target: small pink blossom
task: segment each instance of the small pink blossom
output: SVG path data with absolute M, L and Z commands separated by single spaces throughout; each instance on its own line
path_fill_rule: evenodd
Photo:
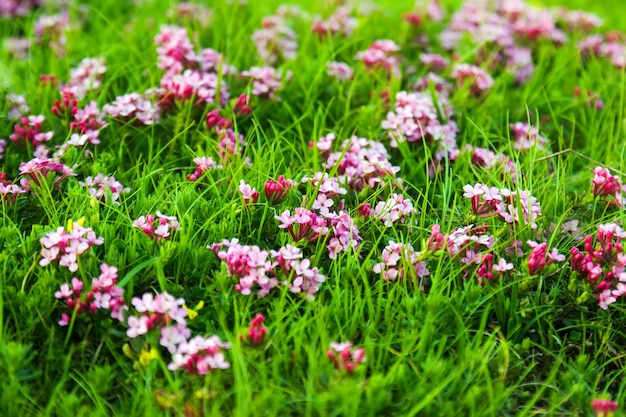
M 364 349 L 360 347 L 358 348 L 352 348 L 352 342 L 344 342 L 342 343 L 331 343 L 330 348 L 327 352 L 327 355 L 336 369 L 341 371 L 344 370 L 349 374 L 353 373 L 360 364 L 366 362 L 366 358 Z

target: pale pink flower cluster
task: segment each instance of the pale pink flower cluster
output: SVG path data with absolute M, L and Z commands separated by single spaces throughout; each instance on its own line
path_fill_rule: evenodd
M 70 129 L 75 132 L 72 136 L 76 135 L 73 139 L 75 146 L 82 146 L 88 142 L 95 145 L 99 144 L 99 135 L 101 130 L 108 125 L 103 120 L 104 113 L 101 113 L 95 101 L 92 101 L 81 109 L 77 108 L 73 113 L 73 119 L 70 123 Z
M 541 39 L 547 39 L 559 44 L 565 42 L 565 34 L 557 28 L 555 19 L 550 10 L 533 7 L 520 0 L 498 0 L 496 1 L 470 1 L 464 2 L 460 9 L 453 15 L 449 24 L 440 36 L 441 41 L 446 49 L 453 49 L 467 34 L 477 44 L 492 44 L 504 48 L 514 46 L 520 41 L 532 42 Z
M 428 67 L 432 70 L 442 70 L 446 69 L 450 64 L 450 60 L 441 55 L 434 53 L 422 53 L 419 57 L 420 61 L 422 65 Z
M 41 186 L 42 181 L 48 180 L 48 176 L 51 174 L 56 174 L 52 184 L 54 188 L 58 187 L 61 182 L 67 178 L 75 175 L 72 169 L 62 163 L 46 158 L 34 158 L 26 162 L 22 162 L 19 166 L 19 170 L 22 177 L 20 181 L 21 186 L 30 189 Z
M 216 163 L 211 157 L 203 156 L 195 157 L 193 161 L 196 166 L 196 170 L 192 174 L 188 174 L 186 177 L 188 180 L 194 182 L 201 178 L 204 174 L 208 172 L 222 167 L 223 166 Z
M 390 240 L 388 245 L 384 248 L 381 256 L 382 261 L 372 266 L 375 273 L 381 274 L 384 280 L 393 281 L 397 279 L 412 278 L 418 277 L 423 278 L 430 274 L 424 261 L 420 259 L 420 253 L 415 251 L 411 244 L 400 243 Z
M 277 63 L 279 59 L 290 60 L 295 58 L 298 46 L 296 34 L 287 24 L 283 17 L 276 15 L 271 15 L 262 19 L 262 28 L 257 30 L 252 34 L 251 38 L 255 45 L 258 54 L 262 61 L 270 65 Z
M 343 141 L 338 151 L 332 152 L 332 144 L 336 141 L 335 133 L 330 133 L 316 141 L 316 146 L 326 160 L 322 164 L 328 171 L 336 168 L 339 182 L 356 191 L 360 191 L 367 186 L 374 188 L 378 186 L 385 186 L 387 177 L 394 179 L 400 168 L 391 164 L 390 156 L 382 143 L 372 140 L 355 136 Z
M 557 17 L 564 21 L 569 31 L 591 32 L 603 25 L 603 20 L 598 15 L 580 10 L 569 10 L 565 8 L 557 9 Z
M 608 36 L 604 37 L 598 34 L 593 34 L 581 40 L 577 44 L 577 48 L 581 53 L 581 55 L 585 58 L 592 56 L 607 58 L 616 68 L 621 69 L 626 67 L 626 45 L 618 39 L 613 39 Z
M 358 366 L 366 361 L 365 351 L 362 347 L 354 348 L 352 342 L 335 343 L 334 342 L 330 344 L 330 348 L 327 352 L 327 355 L 337 370 L 344 371 L 349 374 L 353 373 Z
M 473 186 L 467 184 L 462 188 L 465 192 L 463 196 L 471 200 L 472 212 L 479 217 L 484 218 L 498 216 L 508 223 L 515 224 L 523 224 L 530 225 L 533 230 L 537 228 L 536 220 L 541 214 L 540 204 L 527 190 L 515 191 L 511 191 L 505 188 L 499 189 L 495 187 L 489 187 L 479 182 Z M 520 219 L 520 210 L 523 213 Z
M 141 95 L 137 93 L 128 94 L 116 97 L 114 102 L 104 105 L 103 112 L 106 116 L 112 117 L 126 122 L 135 121 L 135 120 L 144 125 L 151 125 L 159 122 L 160 111 L 159 107 L 146 95 Z
M 241 75 L 250 79 L 252 83 L 252 89 L 251 94 L 259 97 L 279 100 L 276 93 L 282 83 L 283 75 L 274 68 L 269 66 L 259 67 L 254 66 L 247 70 L 242 72 Z M 286 74 L 286 78 L 289 79 L 291 75 L 290 73 Z
M 400 58 L 397 54 L 401 48 L 393 40 L 377 40 L 370 45 L 366 50 L 358 52 L 355 59 L 363 62 L 367 68 L 375 70 L 381 70 L 389 73 L 396 77 L 400 77 Z
M 197 54 L 196 53 L 185 28 L 169 25 L 163 25 L 154 40 L 157 47 L 158 62 L 157 66 L 165 70 L 159 87 L 146 93 L 159 95 L 159 104 L 166 109 L 173 108 L 178 103 L 192 100 L 194 105 L 213 104 L 225 104 L 229 97 L 227 83 L 218 75 L 220 70 L 222 75 L 237 71 L 233 67 L 229 66 L 220 54 L 211 49 L 206 49 Z
M 65 300 L 66 306 L 74 313 L 93 313 L 98 310 L 110 310 L 110 317 L 114 318 L 121 322 L 124 322 L 123 312 L 128 310 L 123 297 L 124 290 L 117 285 L 117 268 L 103 263 L 100 267 L 101 273 L 98 278 L 93 279 L 91 292 L 83 293 L 84 283 L 74 276 L 71 281 L 71 288 L 69 283 L 65 283 L 61 285 L 60 290 L 55 293 L 55 297 L 61 300 Z M 67 326 L 71 319 L 70 315 L 63 313 L 58 323 L 62 326 Z
M 293 240 L 297 242 L 304 239 L 308 242 L 316 242 L 319 238 L 328 234 L 328 229 L 327 222 L 325 218 L 304 207 L 299 207 L 294 209 L 292 215 L 290 210 L 283 211 L 280 216 L 274 216 L 280 223 L 279 228 L 288 230 Z
M 201 336 L 196 336 L 188 341 L 185 341 L 178 345 L 177 351 L 173 354 L 171 363 L 168 365 L 168 369 L 173 371 L 180 369 L 184 369 L 190 374 L 204 375 L 211 371 L 230 368 L 230 364 L 226 359 L 222 349 L 230 349 L 230 345 L 221 341 L 218 336 L 214 335 L 208 338 Z
M 621 184 L 621 180 L 618 176 L 614 175 L 606 168 L 598 166 L 592 170 L 593 175 L 592 184 L 592 192 L 595 197 L 613 196 L 615 202 L 619 207 L 623 207 L 624 203 L 624 198 L 622 192 L 626 191 L 626 186 Z
M 396 223 L 403 223 L 405 219 L 417 213 L 410 199 L 406 198 L 401 194 L 394 193 L 385 201 L 379 201 L 373 211 L 372 214 L 375 218 L 379 220 L 387 227 L 391 227 Z
M 158 330 L 160 334 L 159 344 L 167 349 L 171 356 L 171 361 L 168 365 L 168 369 L 172 371 L 183 369 L 192 374 L 204 375 L 213 370 L 229 368 L 229 364 L 226 360 L 222 350 L 229 348 L 228 344 L 222 343 L 216 335 L 206 338 L 202 336 L 191 337 L 191 331 L 187 326 L 186 319 L 188 312 L 184 305 L 184 299 L 174 297 L 166 292 L 156 294 L 144 293 L 142 297 L 133 297 L 131 302 L 139 316 L 130 315 L 127 320 L 128 328 L 126 332 L 128 337 L 133 338 L 145 335 L 154 330 Z
M 0 139 L 0 160 L 4 158 L 4 155 L 7 144 L 7 141 L 4 139 Z
M 84 58 L 77 67 L 70 70 L 70 79 L 65 87 L 79 100 L 83 99 L 89 91 L 96 90 L 101 87 L 103 78 L 107 70 L 105 63 L 105 59 L 101 57 L 96 58 Z
M 7 119 L 10 120 L 16 121 L 28 116 L 30 109 L 25 97 L 17 94 L 9 93 L 5 97 L 8 103 L 8 110 Z
M 88 189 L 90 196 L 98 200 L 103 201 L 109 201 L 119 205 L 119 199 L 122 193 L 126 193 L 130 192 L 130 188 L 124 186 L 113 177 L 104 176 L 103 174 L 98 174 L 94 177 L 88 176 L 83 182 L 79 182 L 82 186 Z
M 0 172 L 0 205 L 5 204 L 14 204 L 16 201 L 19 194 L 24 194 L 28 192 L 28 190 L 23 188 L 9 180 L 6 179 L 6 175 L 4 172 Z
M 218 74 L 211 72 L 203 72 L 187 69 L 180 73 L 166 73 L 161 80 L 161 88 L 154 91 L 160 95 L 159 104 L 166 109 L 173 108 L 178 103 L 191 101 L 197 106 L 205 104 L 225 104 L 229 97 L 227 86 L 225 82 L 219 78 Z
M 314 300 L 314 295 L 319 289 L 319 285 L 327 279 L 319 271 L 317 267 L 311 269 L 311 260 L 304 258 L 300 249 L 290 245 L 281 248 L 277 251 L 269 251 L 262 250 L 257 246 L 241 245 L 237 239 L 232 239 L 213 244 L 206 247 L 215 253 L 217 257 L 226 263 L 228 275 L 239 279 L 239 283 L 235 285 L 235 290 L 244 295 L 250 295 L 254 287 L 259 287 L 257 293 L 259 297 L 264 297 L 272 290 L 280 286 L 285 286 L 291 293 L 302 293 L 310 300 Z M 280 277 L 285 277 L 281 282 Z
M 488 91 L 493 86 L 494 82 L 493 78 L 489 74 L 488 72 L 478 66 L 461 63 L 462 64 L 457 64 L 452 68 L 451 75 L 452 78 L 456 79 L 459 88 L 463 88 L 464 86 L 468 86 L 471 93 L 476 95 Z
M 62 12 L 57 14 L 40 16 L 35 22 L 34 28 L 35 40 L 38 44 L 42 44 L 47 41 L 48 43 L 48 47 L 54 51 L 58 58 L 65 55 L 65 50 L 67 39 L 66 33 L 70 27 L 70 22 L 68 12 Z
M 334 197 L 347 194 L 347 190 L 340 185 L 339 178 L 335 177 L 329 177 L 328 173 L 320 172 L 316 172 L 312 178 L 306 177 L 302 178 L 302 183 L 310 183 L 311 187 L 317 190 L 317 194 L 313 203 L 312 209 L 317 211 L 322 215 L 328 214 L 335 203 L 333 199 Z
M 389 112 L 381 124 L 382 128 L 388 131 L 392 147 L 397 147 L 399 142 L 436 142 L 437 146 L 434 160 L 439 161 L 444 159 L 455 160 L 460 153 L 456 142 L 456 136 L 458 129 L 457 125 L 451 118 L 442 123 L 437 115 L 441 114 L 448 119 L 452 114 L 452 109 L 446 103 L 443 97 L 439 97 L 439 108 L 437 108 L 430 93 L 421 92 L 411 93 L 401 91 L 396 94 L 396 100 L 393 111 Z
M 570 252 L 570 263 L 572 270 L 577 271 L 588 283 L 592 288 L 598 299 L 600 307 L 605 310 L 620 297 L 626 295 L 626 257 L 623 242 L 626 237 L 626 233 L 618 224 L 600 224 L 596 235 L 587 235 L 584 240 L 584 247 L 583 252 L 574 246 Z
M 162 330 L 172 323 L 186 327 L 186 322 L 187 310 L 183 307 L 184 301 L 181 297 L 177 299 L 168 293 L 164 292 L 154 296 L 150 293 L 144 293 L 142 297 L 133 297 L 131 303 L 137 312 L 141 314 L 139 317 L 130 315 L 127 320 L 128 328 L 126 332 L 128 337 L 133 338 L 146 334 L 151 330 L 157 328 Z M 161 339 L 172 341 L 172 333 L 165 332 L 167 337 Z M 168 343 L 160 343 L 172 351 Z M 185 332 L 188 338 L 190 333 Z M 184 331 L 184 329 L 178 328 L 178 330 Z M 164 332 L 161 331 L 162 337 Z
M 156 211 L 156 216 L 150 214 L 141 216 L 141 217 L 133 221 L 133 227 L 141 229 L 143 233 L 152 239 L 158 242 L 164 239 L 167 239 L 171 237 L 171 231 L 176 231 L 180 230 L 180 226 L 176 217 L 163 215 L 160 211 Z
M 41 253 L 42 258 L 39 263 L 41 266 L 45 266 L 53 262 L 58 261 L 60 265 L 66 267 L 72 272 L 76 272 L 79 266 L 77 262 L 78 256 L 88 251 L 91 246 L 98 245 L 102 245 L 105 240 L 101 237 L 97 237 L 94 231 L 90 228 L 86 228 L 74 222 L 73 227 L 67 232 L 61 225 L 57 230 L 49 232 L 39 240 L 43 247 Z
M 335 259 L 340 252 L 351 250 L 356 253 L 360 245 L 362 239 L 353 218 L 349 216 L 347 212 L 342 210 L 338 213 L 331 212 L 325 215 L 329 229 L 332 233 L 329 241 L 327 247 L 330 259 Z
M 25 16 L 29 13 L 34 9 L 43 4 L 43 0 L 0 0 L 0 16 L 7 18 L 12 18 L 18 16 Z
M 357 25 L 357 19 L 352 16 L 352 7 L 345 5 L 336 9 L 334 13 L 325 20 L 318 16 L 314 20 L 312 27 L 312 31 L 320 37 L 339 35 L 348 37 L 352 34 Z
M 545 148 L 548 143 L 547 139 L 539 133 L 538 128 L 525 122 L 518 122 L 510 125 L 510 128 L 514 135 L 513 140 L 514 141 L 513 145 L 514 149 L 521 150 L 526 150 L 534 147 Z
M 352 79 L 354 72 L 352 68 L 348 64 L 344 62 L 338 62 L 332 61 L 327 63 L 327 67 L 326 71 L 329 76 L 338 80 L 339 81 L 344 81 Z

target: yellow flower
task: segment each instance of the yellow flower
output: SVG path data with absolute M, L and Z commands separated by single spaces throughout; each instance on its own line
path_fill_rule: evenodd
M 74 227 L 74 223 L 72 219 L 69 219 L 67 225 L 66 231 L 68 232 L 72 231 Z M 80 226 L 84 226 L 85 220 L 86 220 L 85 215 L 75 222 L 75 223 Z
M 142 365 L 147 366 L 150 361 L 154 359 L 158 359 L 159 356 L 157 351 L 155 348 L 151 348 L 150 351 L 144 350 L 141 351 L 139 361 Z
M 195 319 L 198 315 L 198 311 L 202 309 L 204 306 L 204 301 L 201 300 L 195 307 L 196 308 L 192 309 L 188 308 L 184 303 L 183 307 L 187 312 L 187 314 L 190 320 L 191 320 Z

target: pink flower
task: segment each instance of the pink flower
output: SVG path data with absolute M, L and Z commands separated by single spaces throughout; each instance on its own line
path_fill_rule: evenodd
M 267 66 L 265 67 L 257 67 L 255 66 L 241 73 L 242 76 L 250 78 L 252 82 L 252 89 L 251 94 L 259 97 L 280 100 L 275 94 L 281 85 L 283 78 L 283 74 L 280 74 L 275 68 Z M 290 73 L 286 73 L 286 78 L 290 79 Z
M 389 73 L 396 77 L 400 76 L 400 59 L 396 54 L 402 49 L 396 43 L 390 40 L 378 40 L 373 43 L 364 51 L 357 52 L 355 59 L 363 62 L 367 68 L 375 70 L 381 70 Z
M 238 188 L 239 191 L 244 201 L 244 205 L 254 204 L 258 201 L 259 193 L 242 179 Z
M 294 182 L 289 179 L 285 179 L 284 175 L 280 175 L 276 180 L 271 179 L 266 181 L 264 185 L 264 191 L 266 198 L 270 204 L 274 205 L 277 204 L 286 197 L 290 189 L 294 186 Z
M 345 342 L 341 343 L 331 343 L 330 348 L 327 352 L 327 355 L 337 370 L 344 370 L 349 374 L 353 373 L 358 366 L 366 361 L 365 352 L 363 348 L 358 348 L 352 349 L 352 342 Z
M 327 62 L 327 68 L 326 72 L 330 77 L 335 78 L 339 81 L 344 81 L 352 79 L 354 72 L 350 66 L 344 62 Z
M 593 411 L 596 416 L 601 417 L 608 417 L 618 410 L 618 402 L 607 399 L 595 399 L 591 401 L 591 406 Z
M 267 329 L 263 325 L 265 319 L 262 314 L 258 313 L 252 320 L 246 336 L 245 341 L 252 346 L 260 346 L 264 343 L 267 332 Z M 243 335 L 241 338 L 243 339 Z
M 469 88 L 472 94 L 480 94 L 490 89 L 494 83 L 493 78 L 484 70 L 479 67 L 467 64 L 457 64 L 452 68 L 451 77 L 456 79 L 458 86 L 462 87 L 469 84 Z

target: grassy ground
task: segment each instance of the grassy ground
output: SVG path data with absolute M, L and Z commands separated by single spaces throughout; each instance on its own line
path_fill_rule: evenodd
M 414 415 L 592 415 L 591 399 L 609 398 L 625 404 L 626 309 L 620 298 L 606 310 L 600 309 L 592 287 L 570 267 L 570 249 L 582 244 L 549 228 L 577 218 L 583 234 L 595 235 L 599 224 L 622 223 L 623 210 L 591 195 L 591 169 L 600 164 L 626 173 L 624 141 L 624 73 L 604 58 L 583 59 L 575 45 L 579 32 L 559 48 L 543 39 L 532 45 L 536 70 L 530 81 L 517 86 L 510 75 L 496 73 L 488 94 L 472 95 L 467 88 L 454 89 L 450 99 L 460 149 L 466 144 L 507 154 L 518 166 L 517 179 L 473 165 L 467 153 L 432 177 L 428 170 L 432 148 L 408 142 L 393 150 L 381 124 L 390 108 L 383 92 L 391 99 L 428 71 L 419 63 L 415 37 L 424 32 L 433 40 L 447 23 L 427 22 L 416 29 L 401 19 L 413 6 L 413 1 L 379 1 L 380 12 L 360 16 L 353 35 L 320 40 L 310 29 L 311 20 L 299 15 L 288 20 L 298 37 L 297 59 L 278 62 L 277 68 L 293 73 L 279 91 L 280 101 L 251 97 L 252 116 L 235 119 L 235 130 L 246 134 L 243 156 L 232 158 L 198 182 L 187 181 L 197 156 L 217 156 L 218 137 L 204 124 L 204 116 L 216 106 L 180 105 L 151 127 L 111 119 L 100 135 L 101 144 L 71 149 L 61 159 L 77 173 L 55 189 L 48 183 L 1 205 L 0 249 L 0 414 L 8 416 L 267 415 L 343 416 Z M 158 86 L 164 70 L 157 68 L 154 38 L 163 23 L 186 26 L 195 47 L 213 47 L 240 71 L 262 63 L 249 37 L 281 3 L 275 0 L 238 5 L 213 1 L 209 20 L 169 17 L 172 1 L 69 1 L 70 28 L 62 57 L 45 44 L 36 44 L 33 33 L 36 19 L 59 9 L 50 4 L 24 17 L 0 20 L 0 38 L 27 36 L 34 42 L 25 59 L 17 59 L 5 50 L 0 60 L 0 91 L 25 95 L 33 114 L 46 115 L 46 129 L 56 132 L 50 148 L 70 138 L 68 124 L 50 113 L 59 89 L 40 83 L 40 74 L 53 74 L 63 83 L 83 57 L 105 57 L 107 69 L 101 88 L 89 92 L 82 105 L 93 99 L 102 107 L 117 96 Z M 236 188 L 242 179 L 263 194 L 264 181 L 283 175 L 296 181 L 322 170 L 322 156 L 308 145 L 332 131 L 342 140 L 354 134 L 384 143 L 405 186 L 370 187 L 344 195 L 346 209 L 355 220 L 363 242 L 356 253 L 347 251 L 329 260 L 326 238 L 310 244 L 294 242 L 273 217 L 311 201 L 319 190 L 309 184 L 298 184 L 280 204 L 272 205 L 262 196 L 256 204 L 246 205 Z M 194 335 L 217 335 L 232 346 L 224 351 L 231 368 L 199 375 L 167 370 L 171 355 L 160 345 L 158 332 L 131 339 L 126 335 L 127 325 L 102 314 L 76 313 L 66 328 L 56 323 L 67 308 L 54 294 L 75 275 L 89 285 L 102 263 L 117 266 L 126 303 L 146 292 L 167 292 L 184 299 L 188 308 L 205 303 L 188 325 Z M 489 251 L 512 262 L 516 269 L 492 282 L 478 283 L 476 266 L 463 265 L 443 253 L 432 253 L 425 247 L 435 223 L 445 232 L 484 221 L 473 214 L 462 186 L 478 183 L 530 192 L 542 205 L 538 223 L 550 248 L 557 248 L 567 259 L 532 275 L 528 268 L 529 247 L 519 259 L 503 251 L 514 240 L 537 240 L 537 231 L 524 223 L 510 224 L 493 217 L 486 220 L 497 241 Z M 232 238 L 268 250 L 296 243 L 327 278 L 312 301 L 283 287 L 261 298 L 237 292 L 225 266 L 206 245 Z M 40 267 L 42 238 L 51 230 L 80 219 L 105 241 L 78 257 L 79 270 L 73 273 L 57 263 Z M 431 274 L 425 279 L 383 280 L 373 269 L 390 240 L 411 244 L 422 256 Z M 402 76 L 390 78 L 354 60 L 354 56 L 377 39 L 392 39 L 402 47 Z M 374 217 L 358 216 L 360 204 L 384 201 L 394 192 L 403 193 L 418 210 L 403 222 L 386 227 Z M 158 211 L 177 217 L 181 227 L 170 238 L 156 243 L 131 224 L 135 218 Z M 79 182 L 98 173 L 112 175 L 131 191 L 121 196 L 119 204 L 94 200 Z M 335 369 L 326 354 L 331 342 L 351 341 L 365 350 L 367 360 L 352 373 Z M 514 149 L 508 124 L 529 121 L 549 140 L 547 146 L 522 152 Z M 625 28 L 622 3 L 578 1 L 565 5 L 593 11 L 607 20 L 599 32 Z M 32 158 L 33 148 L 9 143 L 0 164 L 8 179 L 19 178 L 19 164 Z M 263 313 L 268 333 L 262 346 L 253 347 L 239 339 L 257 313 Z M 352 81 L 342 83 L 326 75 L 327 61 L 346 61 L 356 70 Z M 223 76 L 233 99 L 252 89 L 247 80 L 234 74 Z M 597 93 L 605 103 L 602 111 L 573 96 L 576 86 Z M 14 122 L 8 120 L 9 104 L 0 100 L 0 138 L 13 133 Z M 468 40 L 456 49 L 462 61 L 473 62 L 478 47 Z M 311 14 L 331 14 L 332 5 L 293 1 Z M 450 12 L 458 5 L 444 2 Z M 146 359 L 152 348 L 158 357 Z

